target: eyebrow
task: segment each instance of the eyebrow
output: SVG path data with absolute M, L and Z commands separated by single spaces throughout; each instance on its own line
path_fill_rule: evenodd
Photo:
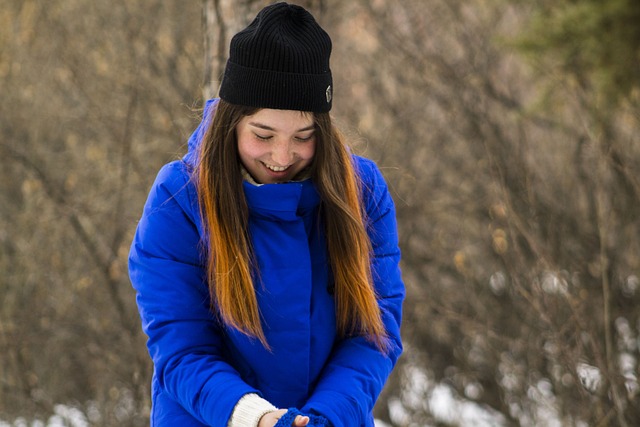
M 248 124 L 255 127 L 266 130 L 271 131 L 276 131 L 276 129 L 265 124 L 260 123 L 256 122 L 249 122 Z M 312 124 L 308 126 L 297 130 L 296 133 L 315 129 L 315 124 Z

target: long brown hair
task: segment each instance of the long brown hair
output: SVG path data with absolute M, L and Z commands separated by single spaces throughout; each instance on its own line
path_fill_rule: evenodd
M 201 143 L 198 168 L 195 177 L 202 217 L 208 242 L 207 276 L 212 302 L 226 324 L 250 336 L 258 338 L 265 347 L 269 348 L 262 326 L 252 275 L 255 265 L 248 228 L 248 209 L 242 186 L 242 176 L 235 130 L 240 120 L 257 112 L 256 108 L 233 105 L 219 100 L 210 125 Z M 316 151 L 311 166 L 311 176 L 321 196 L 321 208 L 330 262 L 335 284 L 336 318 L 338 333 L 341 337 L 362 335 L 383 351 L 387 348 L 386 334 L 373 285 L 371 269 L 371 247 L 366 228 L 366 220 L 361 201 L 361 184 L 342 136 L 332 123 L 329 113 L 314 113 L 316 132 Z

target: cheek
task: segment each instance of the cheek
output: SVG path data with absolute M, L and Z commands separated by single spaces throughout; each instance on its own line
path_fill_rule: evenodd
M 305 159 L 306 160 L 312 160 L 315 154 L 316 147 L 316 143 L 315 141 L 311 143 L 309 143 L 304 145 L 299 152 L 301 158 Z
M 260 156 L 260 152 L 259 147 L 251 141 L 243 138 L 238 138 L 238 152 L 241 159 L 246 160 L 252 159 Z

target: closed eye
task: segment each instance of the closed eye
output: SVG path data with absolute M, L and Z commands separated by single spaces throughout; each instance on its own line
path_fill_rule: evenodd
M 296 136 L 295 139 L 300 142 L 306 142 L 310 141 L 314 138 L 314 134 L 312 132 L 310 135 L 306 136 Z
M 262 135 L 255 133 L 254 132 L 255 137 L 260 140 L 265 141 L 266 141 L 272 138 L 272 136 L 270 135 Z

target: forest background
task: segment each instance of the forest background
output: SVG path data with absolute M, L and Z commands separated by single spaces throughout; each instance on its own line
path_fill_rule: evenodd
M 334 115 L 354 144 L 354 150 L 379 162 L 396 200 L 407 293 L 403 329 L 406 351 L 375 408 L 381 426 L 640 426 L 640 136 L 640 3 L 635 0 L 402 0 L 304 0 L 333 38 Z M 0 0 L 0 419 L 7 425 L 148 426 L 150 364 L 127 272 L 127 253 L 146 195 L 159 166 L 184 154 L 188 136 L 197 123 L 204 98 L 215 95 L 230 38 L 267 2 L 255 0 L 97 0 Z

